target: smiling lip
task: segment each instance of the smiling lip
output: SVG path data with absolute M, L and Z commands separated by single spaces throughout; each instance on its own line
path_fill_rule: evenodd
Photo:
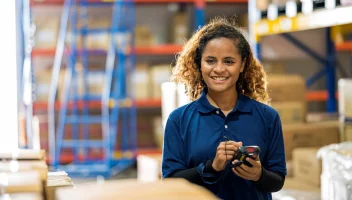
M 216 82 L 221 83 L 226 81 L 229 77 L 214 76 L 210 77 Z

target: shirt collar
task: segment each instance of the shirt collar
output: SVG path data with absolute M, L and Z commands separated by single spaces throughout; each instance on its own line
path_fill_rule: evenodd
M 197 101 L 197 108 L 199 112 L 204 113 L 209 113 L 217 109 L 217 108 L 211 105 L 206 96 L 207 94 L 207 89 L 205 88 L 202 93 L 200 97 Z M 236 105 L 234 109 L 235 111 L 237 110 L 244 113 L 249 113 L 252 111 L 253 107 L 252 103 L 250 102 L 250 98 L 238 92 L 238 100 Z

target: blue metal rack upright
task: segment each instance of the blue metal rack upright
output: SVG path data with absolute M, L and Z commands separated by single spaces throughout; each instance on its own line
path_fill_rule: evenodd
M 107 5 L 103 3 L 90 3 L 85 0 L 66 0 L 64 4 L 57 47 L 55 56 L 51 86 L 49 96 L 48 110 L 49 118 L 49 132 L 51 163 L 56 170 L 64 170 L 72 176 L 90 177 L 99 175 L 109 177 L 120 172 L 135 162 L 136 148 L 136 108 L 133 94 L 126 89 L 128 83 L 126 78 L 134 71 L 135 61 L 135 56 L 132 50 L 134 43 L 134 29 L 135 25 L 134 0 L 115 1 L 111 4 L 113 8 L 111 27 L 99 29 L 89 29 L 87 25 L 88 15 L 87 9 L 91 6 Z M 87 49 L 86 36 L 90 34 L 103 33 L 109 33 L 110 42 L 107 54 L 102 96 L 96 96 L 89 93 L 87 77 L 89 73 L 89 53 L 91 49 Z M 59 78 L 64 52 L 68 52 L 67 57 L 67 67 L 62 94 L 61 106 L 59 112 L 58 118 L 56 122 L 55 105 Z M 79 96 L 77 88 L 78 81 L 76 63 L 79 56 L 81 57 L 84 82 L 84 94 Z M 89 139 L 89 124 L 102 124 L 102 140 L 93 140 Z M 63 148 L 70 148 L 73 152 L 74 158 L 71 164 L 63 165 L 60 161 Z M 90 100 L 101 100 L 101 114 L 93 115 L 89 113 L 88 104 Z M 71 20 L 72 41 L 70 47 L 64 51 L 68 21 Z M 89 154 L 89 149 L 103 149 L 103 159 L 90 159 Z M 72 140 L 64 139 L 64 129 L 69 123 L 72 127 Z M 77 39 L 78 35 L 82 35 L 82 49 L 77 49 Z M 79 136 L 79 123 L 83 126 L 83 137 Z M 82 28 L 77 28 L 78 19 L 83 20 Z M 68 117 L 68 109 L 69 101 L 72 105 L 71 113 Z M 77 102 L 84 102 L 79 110 Z M 119 156 L 114 156 L 115 151 L 119 152 Z

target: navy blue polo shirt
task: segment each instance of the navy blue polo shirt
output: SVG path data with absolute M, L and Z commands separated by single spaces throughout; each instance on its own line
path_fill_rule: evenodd
M 239 94 L 237 103 L 234 109 L 226 116 L 222 112 L 220 109 L 211 105 L 206 97 L 206 90 L 204 90 L 199 99 L 191 103 L 174 110 L 169 117 L 165 129 L 162 165 L 162 178 L 170 176 L 173 172 L 197 167 L 198 173 L 201 175 L 206 187 L 220 198 L 225 200 L 262 199 L 272 199 L 271 193 L 264 192 L 257 190 L 255 184 L 238 176 L 231 171 L 229 161 L 227 166 L 221 173 L 221 178 L 216 182 L 205 182 L 203 170 L 207 160 L 214 158 L 219 144 L 224 141 L 224 136 L 236 142 L 243 141 L 243 146 L 254 145 L 259 146 L 261 150 L 260 155 L 261 164 L 266 170 L 279 172 L 286 176 L 286 169 L 284 145 L 280 118 L 277 112 L 271 107 Z

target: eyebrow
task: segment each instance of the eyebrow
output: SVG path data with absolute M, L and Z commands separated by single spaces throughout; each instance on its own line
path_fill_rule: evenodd
M 233 57 L 228 56 L 228 57 L 223 58 L 226 59 L 230 59 L 237 60 Z M 207 56 L 204 58 L 208 58 L 215 59 L 217 58 L 213 56 Z

